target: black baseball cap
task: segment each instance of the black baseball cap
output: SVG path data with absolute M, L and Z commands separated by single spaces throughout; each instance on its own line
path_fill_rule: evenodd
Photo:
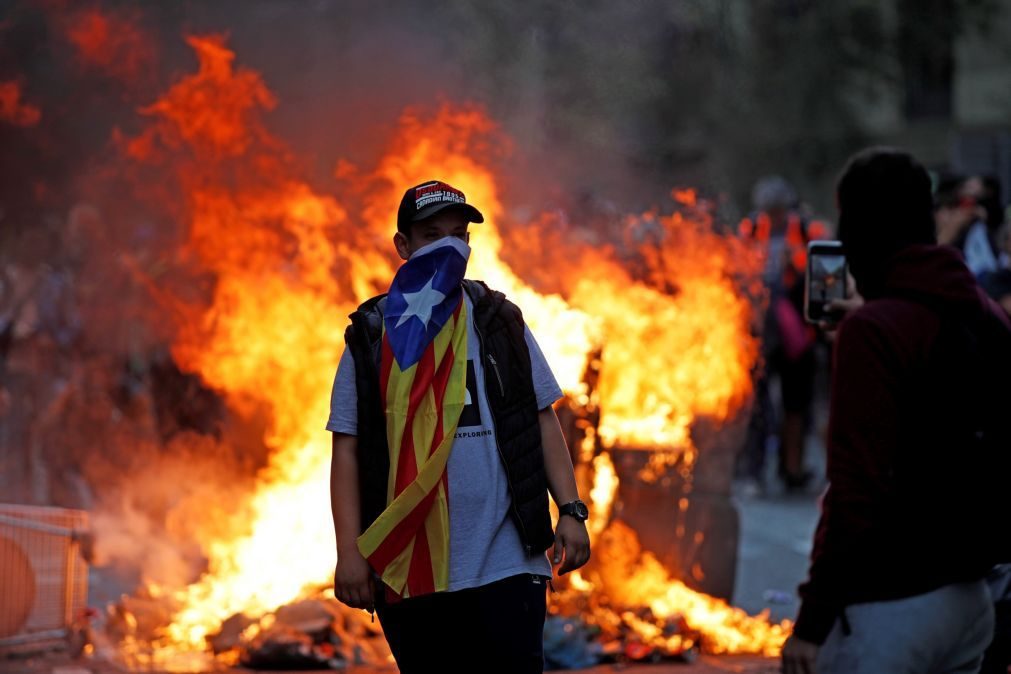
M 465 214 L 469 222 L 480 223 L 484 222 L 483 215 L 473 206 L 467 203 L 463 192 L 441 181 L 432 180 L 410 188 L 406 191 L 402 199 L 398 211 L 397 224 L 398 232 L 409 233 L 411 224 L 421 221 L 447 208 L 456 208 Z

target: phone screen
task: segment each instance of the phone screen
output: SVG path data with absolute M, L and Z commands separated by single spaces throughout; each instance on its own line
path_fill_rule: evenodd
M 807 297 L 807 318 L 811 321 L 831 320 L 833 317 L 824 311 L 824 305 L 834 300 L 840 300 L 846 297 L 847 266 L 845 257 L 839 250 L 820 250 L 813 248 L 809 253 L 808 273 L 806 293 Z

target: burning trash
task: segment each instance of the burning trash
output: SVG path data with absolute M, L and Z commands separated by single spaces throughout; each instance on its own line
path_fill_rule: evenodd
M 254 618 L 244 614 L 236 614 L 223 621 L 215 633 L 208 635 L 206 646 L 219 664 L 235 665 L 258 670 L 303 670 L 344 669 L 349 665 L 387 665 L 393 660 L 379 624 L 365 612 L 348 610 L 335 599 L 331 591 L 324 590 L 311 597 L 300 599 Z M 170 621 L 172 602 L 157 597 L 126 597 L 108 607 L 103 633 L 96 641 L 114 653 L 130 653 L 129 664 L 135 668 L 146 668 L 158 662 L 158 637 Z
M 227 621 L 222 626 L 222 632 L 210 639 L 217 654 L 239 651 L 239 664 L 250 669 L 341 669 L 349 665 L 382 665 L 391 662 L 392 657 L 379 625 L 362 612 L 347 611 L 332 596 L 299 601 L 282 607 L 243 628 L 232 644 L 222 637 L 228 628 Z M 240 625 L 248 619 L 239 619 Z

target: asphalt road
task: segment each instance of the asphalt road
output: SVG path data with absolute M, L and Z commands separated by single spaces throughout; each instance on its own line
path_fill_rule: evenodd
M 772 674 L 778 671 L 778 661 L 766 659 L 728 656 L 705 656 L 694 664 L 673 664 L 602 665 L 588 669 L 578 670 L 579 674 L 608 674 L 624 672 L 639 674 Z M 60 656 L 48 656 L 22 660 L 0 660 L 0 671 L 4 674 L 124 674 L 123 670 L 117 669 L 108 664 L 94 661 L 74 662 Z M 396 674 L 396 668 L 351 667 L 344 671 L 348 674 Z M 216 674 L 234 674 L 249 672 L 245 670 L 223 670 Z M 482 674 L 479 666 L 473 670 L 473 674 Z M 332 674 L 332 669 L 316 674 Z
M 777 492 L 774 480 L 770 480 L 770 493 L 760 496 L 749 495 L 739 488 L 734 498 L 741 516 L 741 531 L 734 603 L 752 614 L 768 608 L 774 621 L 795 617 L 797 609 L 796 587 L 806 575 L 808 554 L 817 517 L 818 485 L 802 495 L 787 495 Z M 608 674 L 614 672 L 634 672 L 638 674 L 718 674 L 728 672 L 743 674 L 771 674 L 778 671 L 778 661 L 752 657 L 705 656 L 690 664 L 677 663 L 622 665 L 603 665 L 579 671 L 585 674 Z M 0 673 L 9 674 L 111 674 L 117 670 L 106 663 L 88 661 L 74 663 L 58 655 L 24 660 L 0 660 Z M 354 667 L 348 670 L 351 674 L 392 674 L 397 670 Z M 816 454 L 811 463 L 820 459 Z
M 811 492 L 800 495 L 749 498 L 738 495 L 735 499 L 741 518 L 741 531 L 733 603 L 753 614 L 769 608 L 772 620 L 793 619 L 799 607 L 796 589 L 806 576 L 810 551 L 818 516 L 817 493 L 813 487 Z

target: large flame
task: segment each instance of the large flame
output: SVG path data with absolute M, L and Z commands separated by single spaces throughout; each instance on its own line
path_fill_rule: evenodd
M 456 185 L 485 213 L 486 223 L 473 227 L 470 277 L 483 279 L 518 303 L 566 392 L 584 404 L 591 394 L 584 380 L 589 360 L 599 354 L 600 376 L 592 395 L 601 412 L 599 441 L 601 447 L 672 448 L 690 460 L 694 452 L 689 427 L 699 416 L 728 419 L 748 396 L 756 346 L 749 336 L 750 304 L 736 291 L 734 274 L 755 271 L 730 241 L 718 234 L 690 191 L 674 194 L 681 207 L 674 215 L 649 214 L 628 220 L 630 242 L 621 254 L 635 259 L 640 272 L 633 276 L 615 252 L 599 251 L 573 240 L 554 254 L 576 260 L 578 273 L 564 281 L 565 294 L 541 293 L 524 281 L 524 270 L 502 262 L 507 245 L 498 227 L 510 218 L 483 146 L 500 134 L 480 108 L 445 105 L 434 115 L 405 112 L 376 168 L 355 180 L 356 209 L 308 186 L 282 142 L 264 129 L 259 116 L 276 102 L 257 72 L 233 66 L 234 55 L 219 37 L 189 38 L 200 60 L 200 71 L 179 81 L 145 112 L 150 128 L 125 146 L 134 160 L 168 168 L 183 193 L 179 214 L 188 221 L 187 257 L 216 279 L 210 306 L 180 306 L 183 318 L 172 352 L 177 361 L 224 395 L 237 414 L 269 414 L 270 462 L 248 500 L 191 527 L 207 558 L 207 571 L 196 583 L 182 589 L 152 588 L 152 592 L 169 592 L 177 609 L 154 654 L 163 666 L 188 667 L 170 654 L 206 652 L 205 639 L 233 614 L 261 615 L 331 580 L 335 556 L 328 502 L 329 435 L 322 431 L 334 369 L 342 349 L 346 316 L 358 302 L 385 290 L 395 270 L 390 241 L 395 208 L 404 187 L 435 177 Z M 626 604 L 648 605 L 658 617 L 680 613 L 691 626 L 710 635 L 717 651 L 774 653 L 786 630 L 695 593 L 668 576 L 651 556 L 637 553 L 633 532 L 616 527 L 603 531 L 618 482 L 605 452 L 592 462 L 598 480 L 591 493 L 598 542 L 620 538 L 630 557 L 591 578 L 575 577 L 574 586 L 615 593 L 618 573 Z
M 604 560 L 586 571 L 576 571 L 570 585 L 556 601 L 586 617 L 598 626 L 605 635 L 613 634 L 619 625 L 631 625 L 643 642 L 663 653 L 678 653 L 692 645 L 683 633 L 668 634 L 663 627 L 672 619 L 681 619 L 690 629 L 701 633 L 704 648 L 711 653 L 751 653 L 772 656 L 778 655 L 791 629 L 791 623 L 769 624 L 767 612 L 755 618 L 723 601 L 692 590 L 669 573 L 653 554 L 641 550 L 635 532 L 619 522 L 614 522 L 594 543 L 594 555 Z M 639 615 L 642 608 L 649 608 L 649 616 Z

